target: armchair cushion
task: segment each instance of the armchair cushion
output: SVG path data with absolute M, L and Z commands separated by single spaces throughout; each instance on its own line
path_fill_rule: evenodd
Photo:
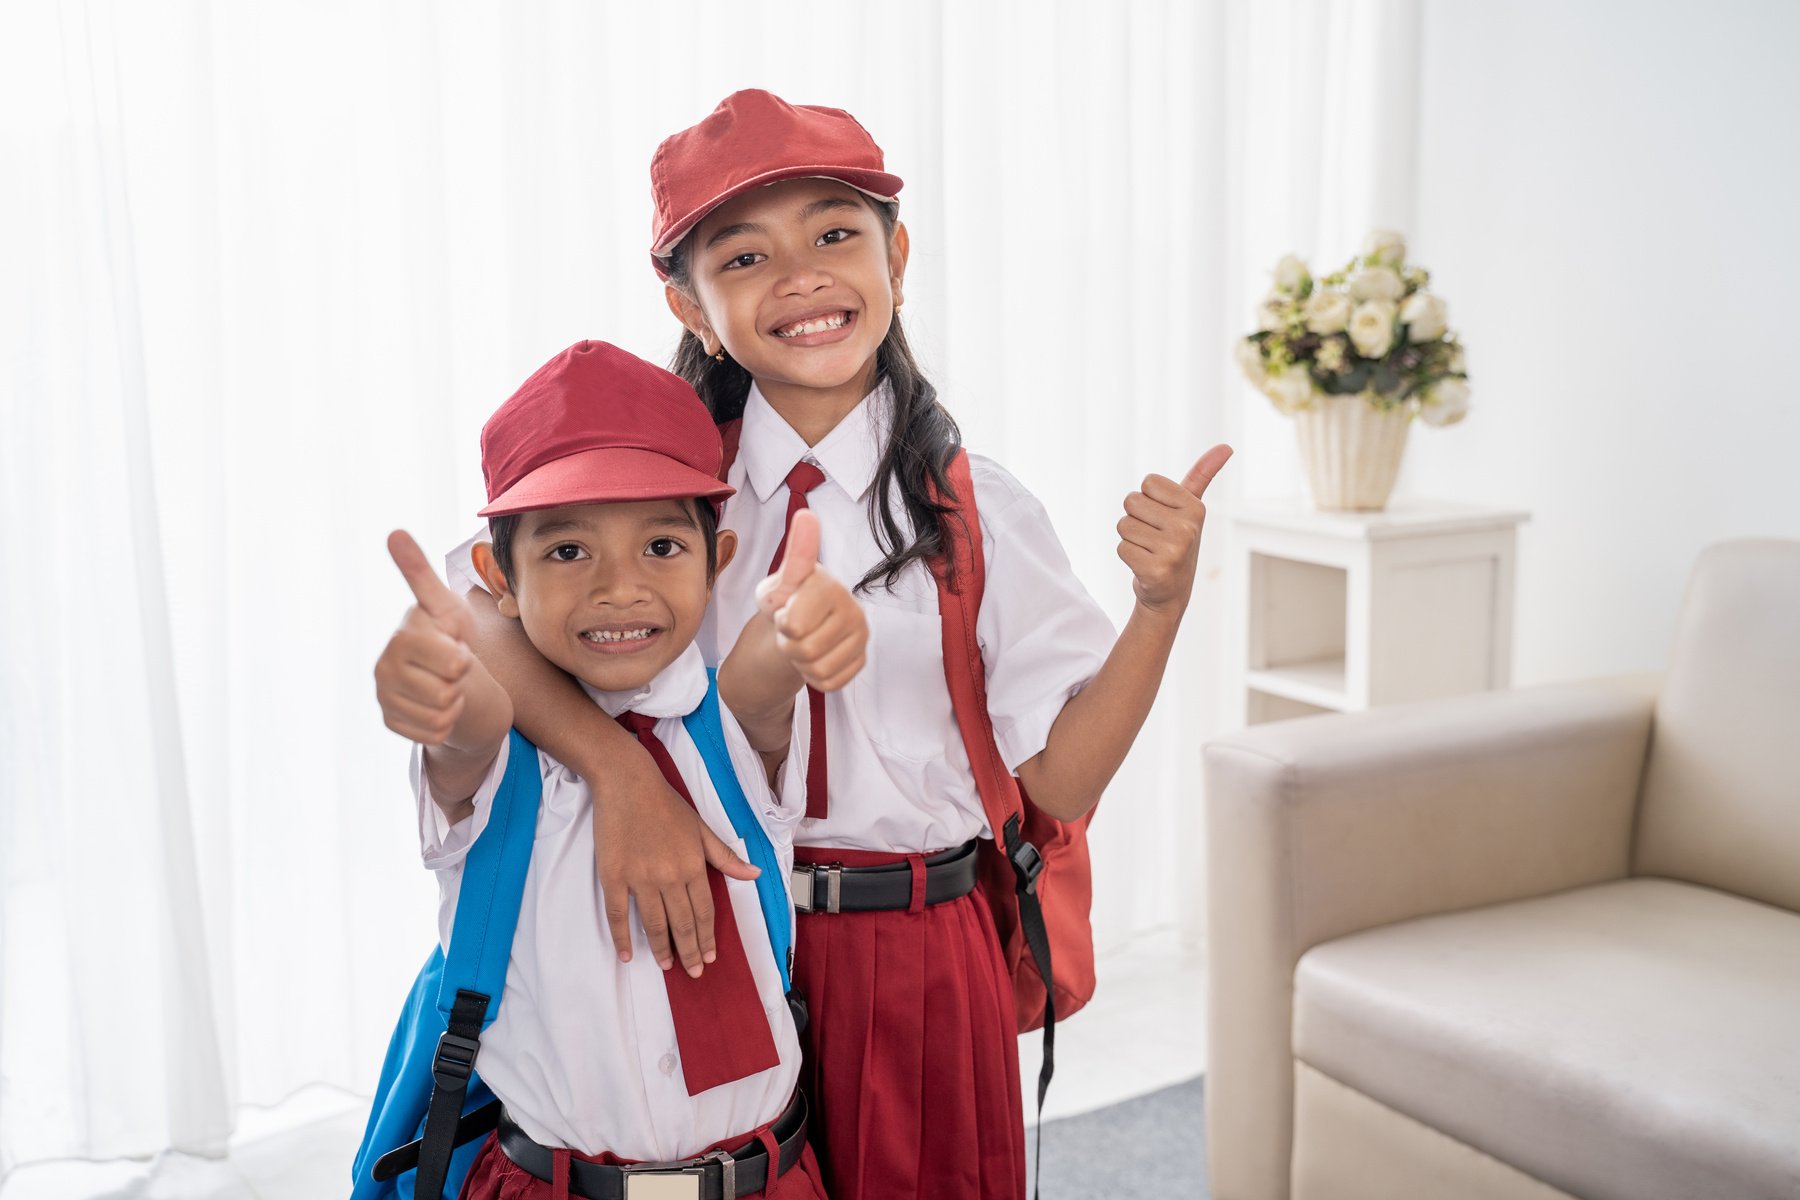
M 1800 1195 L 1800 915 L 1703 887 L 1656 879 L 1629 879 L 1366 931 L 1313 948 L 1301 959 L 1296 975 L 1294 1045 L 1298 1059 L 1369 1097 L 1557 1188 L 1594 1200 L 1692 1200 L 1699 1197 Z

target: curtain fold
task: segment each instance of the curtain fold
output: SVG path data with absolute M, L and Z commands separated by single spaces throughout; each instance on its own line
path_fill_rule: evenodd
M 1228 355 L 1281 252 L 1347 255 L 1366 224 L 1409 217 L 1416 89 L 1418 2 L 1141 0 L 1103 9 L 1068 1 L 841 6 L 818 20 L 772 2 L 438 7 L 423 2 L 140 6 L 96 2 L 11 6 L 0 20 L 0 368 L 0 549 L 16 586 L 0 589 L 0 750 L 9 766 L 0 813 L 0 1172 L 39 1159 L 223 1153 L 239 1104 L 268 1104 L 311 1082 L 365 1092 L 373 1083 L 395 1004 L 429 944 L 434 887 L 417 862 L 403 746 L 381 726 L 367 672 L 408 601 L 382 540 L 403 525 L 432 550 L 460 541 L 481 501 L 477 435 L 483 417 L 551 352 L 592 335 L 663 361 L 677 339 L 645 257 L 648 159 L 657 141 L 741 86 L 850 109 L 872 130 L 907 183 L 909 333 L 971 446 L 1002 461 L 1046 502 L 1080 575 L 1119 621 L 1130 610 L 1130 578 L 1113 554 L 1122 499 L 1150 471 L 1178 477 L 1213 441 L 1233 440 L 1240 456 L 1215 487 L 1196 595 L 1161 700 L 1095 823 L 1096 934 L 1104 949 L 1156 928 L 1200 928 L 1199 745 L 1227 719 L 1223 520 L 1236 494 L 1294 488 L 1288 432 L 1233 375 Z

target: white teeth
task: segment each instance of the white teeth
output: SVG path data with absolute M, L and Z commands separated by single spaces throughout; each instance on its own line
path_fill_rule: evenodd
M 582 635 L 587 640 L 604 643 L 635 640 L 644 640 L 653 632 L 650 628 L 626 631 L 600 630 L 587 632 Z
M 826 317 L 810 319 L 776 331 L 776 336 L 788 338 L 839 328 L 847 323 L 848 314 L 840 312 Z

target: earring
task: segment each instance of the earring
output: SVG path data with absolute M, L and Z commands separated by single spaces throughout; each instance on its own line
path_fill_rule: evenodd
M 714 361 L 722 363 L 726 360 L 726 355 L 721 344 L 719 351 L 711 356 Z

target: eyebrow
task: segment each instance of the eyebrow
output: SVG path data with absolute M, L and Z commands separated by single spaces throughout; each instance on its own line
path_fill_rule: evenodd
M 858 210 L 860 205 L 848 198 L 834 196 L 819 199 L 808 204 L 799 211 L 797 220 L 803 223 L 825 213 L 840 210 Z M 708 249 L 728 239 L 744 234 L 765 233 L 764 227 L 752 222 L 740 222 L 722 228 L 714 233 L 705 243 Z
M 570 532 L 591 532 L 595 526 L 589 521 L 570 518 L 548 522 L 531 530 L 529 537 L 533 543 L 549 540 Z M 641 528 L 673 527 L 689 530 L 698 530 L 698 524 L 692 512 L 684 507 L 681 511 L 655 515 L 644 519 L 641 523 Z

